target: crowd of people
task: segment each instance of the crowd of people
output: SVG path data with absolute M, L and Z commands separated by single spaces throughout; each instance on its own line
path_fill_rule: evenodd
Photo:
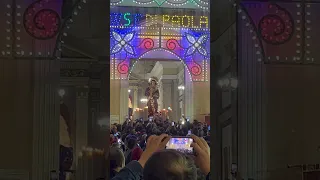
M 113 180 L 168 180 L 203 180 L 210 179 L 210 126 L 204 123 L 195 120 L 191 123 L 188 119 L 183 118 L 177 122 L 167 120 L 163 120 L 159 117 L 146 120 L 140 119 L 132 120 L 128 119 L 122 124 L 115 124 L 111 125 L 110 140 L 111 147 L 109 152 L 110 168 L 110 178 Z M 182 151 L 165 148 L 167 144 L 172 137 L 187 137 L 193 140 L 190 145 L 193 149 L 193 153 L 187 153 Z

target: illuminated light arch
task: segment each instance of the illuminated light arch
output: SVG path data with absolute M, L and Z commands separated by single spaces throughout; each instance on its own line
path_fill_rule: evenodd
M 237 12 L 241 15 L 242 13 L 242 17 L 241 17 L 243 21 L 247 21 L 247 22 L 246 26 L 252 31 L 254 32 L 254 36 L 253 34 L 252 39 L 256 44 L 256 46 L 255 46 L 257 49 L 256 54 L 257 54 L 259 58 L 258 57 L 257 61 L 262 62 L 260 61 L 266 62 L 265 58 L 265 54 L 262 41 L 260 37 L 260 35 L 257 28 L 254 23 L 253 19 L 252 19 L 247 11 L 243 5 L 239 4 Z
M 188 66 L 180 56 L 173 52 L 163 48 L 157 48 L 150 50 L 141 54 L 139 58 L 136 60 L 135 61 L 132 66 L 131 66 L 129 70 L 127 79 L 129 80 L 131 74 L 134 67 L 137 62 L 138 62 L 144 57 L 150 53 L 156 51 L 166 51 L 164 52 L 169 53 L 176 57 L 176 58 L 182 62 L 189 75 L 190 80 L 191 82 L 193 81 L 192 77 L 192 73 L 191 73 L 189 68 Z
M 211 1 L 201 0 L 163 0 L 154 0 L 144 1 L 146 2 L 139 0 L 133 0 L 130 2 L 132 2 L 139 5 L 151 5 L 153 4 L 159 7 L 163 6 L 165 4 L 175 7 L 180 7 L 184 6 L 188 4 L 192 4 L 197 7 L 201 9 L 208 10 L 209 8 L 209 2 Z M 124 3 L 124 0 L 111 0 L 110 3 L 111 6 L 115 6 L 120 5 Z M 127 0 L 125 1 L 130 3 L 129 0 Z
M 65 19 L 62 23 L 60 30 L 57 37 L 56 42 L 55 48 L 53 52 L 53 55 L 55 59 L 60 59 L 60 54 L 62 53 L 57 53 L 62 51 L 61 47 L 62 46 L 60 45 L 64 43 L 63 38 L 64 37 L 68 35 L 67 30 L 71 28 L 71 26 L 73 23 L 73 18 L 72 20 L 73 15 L 77 16 L 82 8 L 83 8 L 83 5 L 87 3 L 87 0 L 77 0 L 73 7 L 72 11 L 70 13 Z

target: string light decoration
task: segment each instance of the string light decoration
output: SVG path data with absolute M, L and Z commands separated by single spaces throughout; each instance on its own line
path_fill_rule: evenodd
M 258 26 L 259 33 L 264 41 L 267 43 L 275 45 L 285 44 L 284 43 L 290 40 L 294 32 L 294 22 L 292 17 L 288 11 L 275 4 L 271 4 L 268 6 L 269 12 L 269 14 L 268 14 L 261 18 L 261 19 Z
M 150 6 L 163 7 L 165 4 L 166 6 L 165 7 L 170 7 L 175 8 L 177 7 L 182 8 L 185 6 L 190 5 L 195 7 L 192 8 L 199 8 L 204 10 L 208 10 L 210 5 L 209 2 L 209 0 L 131 0 L 133 1 L 128 0 L 124 1 L 125 0 L 111 0 L 110 3 L 111 6 L 115 6 L 120 5 L 124 6 L 129 5 L 133 2 L 140 6 L 141 5 L 145 6 Z
M 43 8 L 43 3 L 48 3 L 48 0 L 39 0 L 29 5 L 27 9 L 26 9 L 23 17 L 25 30 L 28 34 L 36 39 L 43 40 L 45 40 L 50 39 L 54 37 L 58 34 L 61 24 L 60 16 L 59 15 L 55 10 L 46 8 Z
M 194 61 L 193 62 L 191 67 L 191 71 L 192 75 L 197 76 L 201 75 L 202 71 L 202 69 L 200 65 Z M 204 79 L 204 76 L 203 77 Z
M 311 10 L 312 7 L 310 6 L 313 4 L 309 3 L 311 4 L 307 3 L 305 7 L 306 7 L 306 13 L 305 20 L 306 18 L 305 27 L 305 32 L 306 36 L 305 41 L 305 47 L 306 51 L 305 55 L 305 59 L 309 65 L 309 63 L 314 63 L 314 57 L 311 56 L 311 47 L 312 41 L 311 37 L 312 33 L 311 32 L 312 30 L 311 25 L 312 21 Z
M 167 49 L 172 50 L 174 50 L 178 47 L 182 48 L 182 47 L 177 40 L 178 39 L 169 39 L 166 43 L 166 45 Z
M 135 53 L 133 47 L 130 43 L 133 39 L 135 35 L 134 31 L 127 34 L 123 37 L 121 37 L 121 35 L 114 31 L 112 31 L 112 36 L 117 43 L 112 47 L 111 54 L 115 54 L 119 52 L 124 49 L 126 52 L 132 55 L 136 54 Z
M 3 25 L 5 29 L 6 35 L 4 37 L 6 38 L 2 41 L 5 42 L 5 48 L 4 46 L 1 52 L 1 55 L 4 56 L 11 56 L 12 48 L 12 25 L 12 8 L 10 4 L 9 3 L 6 5 L 6 9 L 7 11 L 5 12 L 6 16 L 4 19 Z
M 119 59 L 116 61 L 112 60 L 114 70 L 112 70 L 114 77 L 114 79 L 128 79 L 131 73 L 132 69 L 136 62 L 130 63 L 131 58 L 139 60 L 146 57 L 146 55 L 155 50 L 164 50 L 164 52 L 169 52 L 174 55 L 177 59 L 182 60 L 188 69 L 191 81 L 205 81 L 206 77 L 204 73 L 205 65 L 202 60 L 198 62 L 204 55 L 208 56 L 209 44 L 207 40 L 209 36 L 208 30 L 185 28 L 170 28 L 140 27 L 110 26 L 112 31 L 111 36 L 112 39 L 111 44 L 111 54 L 113 54 L 113 59 Z M 161 33 L 167 34 L 173 29 L 181 33 L 175 33 L 172 37 L 168 36 L 164 37 Z M 124 47 L 128 43 L 133 50 L 126 51 Z M 191 51 L 188 49 L 194 49 L 193 54 L 189 54 L 186 58 L 185 53 Z M 209 60 L 205 58 L 205 62 Z M 188 39 L 186 35 L 186 34 L 188 34 Z
M 206 42 L 208 38 L 208 34 L 205 34 L 201 36 L 197 39 L 195 37 L 188 33 L 186 33 L 186 38 L 190 44 L 191 44 L 186 51 L 186 52 L 185 56 L 187 57 L 193 54 L 197 51 L 204 56 L 207 56 L 208 54 L 207 50 L 202 46 L 206 43 Z
M 23 18 L 22 16 L 23 12 L 21 7 L 18 3 L 16 6 L 15 13 L 15 31 L 17 37 L 15 43 L 14 47 L 12 47 L 13 51 L 15 51 L 15 55 L 20 57 L 25 55 L 25 53 L 24 48 L 23 50 L 21 46 L 22 38 L 20 37 L 24 37 L 22 35 L 21 29 L 23 29 L 24 24 L 21 22 L 23 22 Z M 50 55 L 50 52 L 49 53 Z
M 62 23 L 59 33 L 57 37 L 57 41 L 55 49 L 54 48 L 53 54 L 56 59 L 61 59 L 61 52 L 62 50 L 61 45 L 64 44 L 63 37 L 69 36 L 68 35 L 68 31 L 71 27 L 71 23 L 72 25 L 74 21 L 73 18 L 79 14 L 77 13 L 81 11 L 83 6 L 87 3 L 87 0 L 78 0 L 73 7 L 74 7 L 70 14 L 68 15 Z M 47 1 L 49 0 L 45 0 Z
M 163 27 L 180 28 L 204 28 L 208 29 L 209 27 L 209 17 L 207 16 L 203 16 L 181 15 L 172 15 L 166 14 L 162 15 L 154 14 L 143 14 L 139 13 L 133 14 L 129 12 L 125 12 L 123 13 L 111 13 L 110 16 L 110 25 L 113 26 L 123 27 L 132 26 L 139 26 L 142 21 L 144 24 L 145 22 L 146 26 L 151 26 L 155 25 Z
M 149 51 L 146 52 L 139 57 L 137 61 L 135 61 L 130 69 L 128 76 L 128 78 L 131 74 L 133 69 L 137 62 L 143 58 L 150 53 L 156 51 L 160 51 L 168 53 L 174 56 L 182 62 L 186 69 L 189 75 L 190 79 L 190 81 L 193 81 L 191 73 L 188 66 L 183 59 L 178 56 L 178 55 L 171 51 L 161 48 L 156 48 L 158 49 L 153 49 Z M 191 69 L 193 68 L 192 66 Z
M 110 42 L 112 58 L 117 60 L 112 60 L 113 71 L 113 79 L 126 80 L 130 75 L 133 67 L 142 57 L 149 58 L 145 56 L 151 52 L 156 52 L 153 50 L 157 49 L 157 51 L 161 49 L 166 53 L 164 58 L 182 59 L 188 69 L 191 81 L 205 81 L 205 69 L 203 59 L 206 61 L 210 60 L 204 57 L 204 55 L 209 56 L 209 49 L 210 43 L 207 43 L 210 31 L 207 27 L 207 16 L 171 15 L 166 14 L 158 15 L 135 13 L 128 14 L 127 12 L 117 13 L 110 13 L 111 42 Z M 198 47 L 196 43 L 190 44 L 185 36 L 186 32 L 202 45 L 202 47 Z M 196 46 L 195 51 L 186 58 L 185 55 L 189 47 Z M 133 50 L 128 52 L 122 47 L 128 43 Z M 130 36 L 129 41 L 124 40 L 129 34 Z M 157 24 L 157 26 L 150 26 L 153 24 Z M 134 37 L 130 35 L 134 33 Z M 172 57 L 172 54 L 177 55 Z M 183 16 L 184 21 L 181 20 Z M 174 25 L 171 24 L 173 20 Z M 153 55 L 148 55 L 153 57 Z
M 245 26 L 248 27 L 249 31 L 252 35 L 252 37 L 251 37 L 254 42 L 256 50 L 257 61 L 259 62 L 264 61 L 264 55 L 265 57 L 264 50 L 262 44 L 262 40 L 261 42 L 260 38 L 257 38 L 257 31 L 258 31 L 255 27 L 255 25 L 252 20 L 252 19 L 249 18 L 249 16 L 245 10 L 240 4 L 237 9 L 238 14 L 242 21 L 244 21 Z M 236 6 L 237 4 L 235 3 L 232 5 Z

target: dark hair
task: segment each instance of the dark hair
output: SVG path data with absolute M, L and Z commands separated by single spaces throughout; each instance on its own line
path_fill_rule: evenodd
M 135 138 L 129 138 L 127 141 L 127 145 L 129 149 L 133 149 L 135 147 L 137 143 L 137 139 Z
M 110 169 L 115 169 L 119 167 L 123 167 L 123 166 L 125 163 L 125 159 L 124 154 L 122 150 L 116 147 L 111 147 L 110 150 L 109 154 L 110 154 L 109 158 L 110 164 Z
M 164 151 L 160 151 L 153 154 L 146 163 L 144 168 L 143 175 L 143 179 L 146 180 L 196 180 L 197 178 L 197 172 L 196 167 L 192 158 L 181 152 L 174 150 L 162 150 Z M 157 169 L 157 171 L 154 170 Z

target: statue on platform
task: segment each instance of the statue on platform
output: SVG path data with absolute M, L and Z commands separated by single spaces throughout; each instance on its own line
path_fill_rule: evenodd
M 157 115 L 158 111 L 158 101 L 160 94 L 159 96 L 159 91 L 157 86 L 158 84 L 158 79 L 155 77 L 151 77 L 149 80 L 149 86 L 147 89 L 146 87 L 145 96 L 147 96 L 148 100 L 147 104 L 148 108 L 148 117 L 154 116 Z

